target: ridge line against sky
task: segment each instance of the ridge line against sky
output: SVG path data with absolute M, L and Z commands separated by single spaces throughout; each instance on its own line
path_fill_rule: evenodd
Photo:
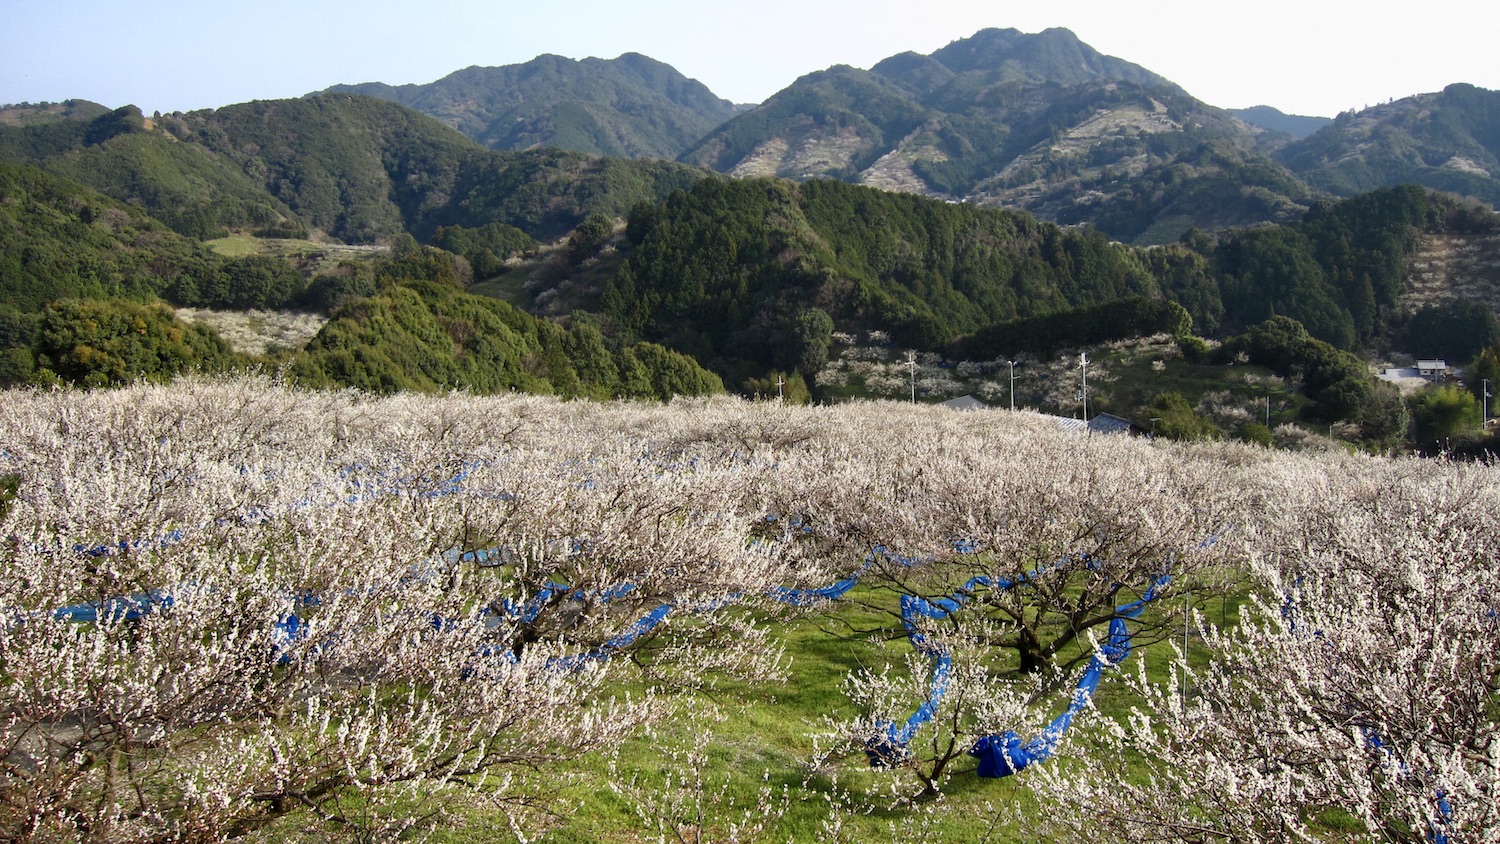
M 1500 89 L 1500 67 L 1492 44 L 1500 28 L 1500 3 L 1435 0 L 1415 7 L 1378 2 L 1275 0 L 1233 7 L 1182 0 L 1007 2 L 967 0 L 767 0 L 747 6 L 690 0 L 577 0 L 564 4 L 508 0 L 433 0 L 420 4 L 390 0 L 264 0 L 255 4 L 223 4 L 193 0 L 0 0 L 0 104 L 85 99 L 113 107 L 133 103 L 149 113 L 214 108 L 250 100 L 294 97 L 342 83 L 426 84 L 464 67 L 520 64 L 547 52 L 575 59 L 640 53 L 667 64 L 736 103 L 760 103 L 801 76 L 839 63 L 865 68 L 905 50 L 926 54 L 990 26 L 1032 32 L 1063 26 L 1100 52 L 1142 65 L 1212 105 L 1229 108 L 1266 104 L 1292 114 L 1328 116 L 1460 83 Z

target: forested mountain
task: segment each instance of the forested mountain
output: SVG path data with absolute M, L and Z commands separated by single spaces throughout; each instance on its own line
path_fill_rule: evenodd
M 68 120 L 90 120 L 107 113 L 112 109 L 97 103 L 79 99 L 71 99 L 62 102 L 50 103 L 24 103 L 0 106 L 0 126 L 23 126 L 62 122 Z
M 468 67 L 429 84 L 392 86 L 377 82 L 334 86 L 327 92 L 356 93 L 393 101 L 433 117 L 491 149 L 520 150 L 543 146 L 599 155 L 672 159 L 737 111 L 735 106 L 670 66 L 636 53 L 627 53 L 611 60 L 588 58 L 578 61 L 546 54 L 523 64 L 498 67 Z
M 390 389 L 550 390 L 567 395 L 656 397 L 765 383 L 799 372 L 811 384 L 837 332 L 883 332 L 902 348 L 986 360 L 1157 333 L 1231 339 L 1275 319 L 1295 319 L 1309 340 L 1281 326 L 1273 334 L 1316 350 L 1385 348 L 1465 357 L 1500 334 L 1490 303 L 1496 284 L 1457 282 L 1429 256 L 1488 248 L 1500 227 L 1484 209 L 1413 186 L 1381 189 L 1340 202 L 1298 180 L 1270 151 L 1292 164 L 1316 147 L 1330 150 L 1321 174 L 1370 174 L 1372 161 L 1438 161 L 1448 141 L 1468 151 L 1429 170 L 1476 173 L 1460 193 L 1484 197 L 1478 173 L 1491 165 L 1489 92 L 1457 85 L 1408 118 L 1349 115 L 1302 142 L 1252 129 L 1139 67 L 1099 55 L 1061 29 L 1033 36 L 990 30 L 927 56 L 903 54 L 866 71 L 842 67 L 805 77 L 761 107 L 731 119 L 692 153 L 745 178 L 729 178 L 690 164 L 592 156 L 553 149 L 496 152 L 401 104 L 342 92 L 163 116 L 81 103 L 6 108 L 0 118 L 1 380 L 155 377 L 187 365 L 221 366 L 234 358 L 202 330 L 186 328 L 154 303 L 232 309 L 301 307 L 330 320 L 316 340 L 275 360 L 306 382 Z M 381 244 L 390 254 L 336 267 L 326 257 L 298 267 L 270 254 L 225 258 L 200 242 L 227 233 Z M 137 337 L 104 337 L 86 326 L 143 326 Z M 746 176 L 767 160 L 796 181 Z M 1314 399 L 1324 409 L 1359 404 L 1346 396 Z
M 221 109 L 147 119 L 129 106 L 90 120 L 67 120 L 20 127 L 0 127 L 0 160 L 33 164 L 142 207 L 178 231 L 197 237 L 217 236 L 232 229 L 284 236 L 318 232 L 348 242 L 365 243 L 409 231 L 424 240 L 445 224 L 477 227 L 496 222 L 514 226 L 541 240 L 551 240 L 572 230 L 590 213 L 622 215 L 639 200 L 656 200 L 703 177 L 703 171 L 677 164 L 596 157 L 550 149 L 508 154 L 487 150 L 449 128 L 400 105 L 360 96 L 341 94 L 291 100 L 254 102 Z
M 1093 225 L 1113 239 L 1144 245 L 1170 243 L 1190 228 L 1213 231 L 1268 222 L 1295 222 L 1319 197 L 1342 196 L 1412 182 L 1500 204 L 1495 178 L 1493 94 L 1465 85 L 1331 119 L 1288 115 L 1268 106 L 1228 111 L 1202 103 L 1165 78 L 1122 59 L 1101 55 L 1064 28 L 1034 34 L 990 28 L 929 54 L 899 53 L 866 70 L 841 65 L 806 75 L 759 106 L 742 112 L 666 65 L 633 53 L 610 61 L 543 56 L 519 66 L 465 69 L 428 85 L 345 84 L 328 90 L 364 93 L 411 106 L 494 148 L 552 147 L 640 158 L 672 157 L 736 176 L 827 178 L 993 207 L 1025 210 L 1049 222 Z
M 315 386 L 347 386 L 379 392 L 461 390 L 484 394 L 512 391 L 559 394 L 567 397 L 668 399 L 675 395 L 696 395 L 723 392 L 721 381 L 690 358 L 653 343 L 632 343 L 606 337 L 592 320 L 578 317 L 567 328 L 531 315 L 504 302 L 463 292 L 450 254 L 419 248 L 379 264 L 374 273 L 375 292 L 340 307 L 306 349 L 292 359 L 290 371 L 298 381 Z
M 723 390 L 719 380 L 685 356 L 653 344 L 608 337 L 587 317 L 574 318 L 566 328 L 526 313 L 504 302 L 464 292 L 469 264 L 453 254 L 404 240 L 391 256 L 341 266 L 309 283 L 293 265 L 271 256 L 224 257 L 158 223 L 140 209 L 39 169 L 0 163 L 0 384 L 55 377 L 100 386 L 138 379 L 163 380 L 188 369 L 242 366 L 249 363 L 209 330 L 181 323 L 164 304 L 238 310 L 292 307 L 329 310 L 331 319 L 308 347 L 281 361 L 299 382 L 389 391 L 395 389 L 553 392 L 568 396 L 665 398 Z
M 1176 303 L 1201 335 L 1221 338 L 1278 315 L 1300 320 L 1313 337 L 1345 350 L 1398 334 L 1412 315 L 1401 308 L 1410 258 L 1428 234 L 1500 231 L 1495 215 L 1414 187 L 1380 191 L 1336 204 L 1323 201 L 1296 223 L 1231 230 L 1212 236 L 1196 231 L 1173 246 L 1142 249 L 1112 243 L 1093 228 L 1065 229 L 1018 212 L 982 209 L 822 179 L 800 183 L 751 178 L 727 182 L 707 180 L 657 206 L 639 205 L 629 220 L 627 259 L 604 294 L 605 311 L 622 326 L 696 356 L 733 383 L 768 369 L 815 371 L 830 331 L 887 330 L 899 346 L 933 351 L 955 346 L 958 357 L 987 358 L 1021 351 L 1044 352 L 1059 345 L 1179 330 L 1179 318 L 1169 311 L 1133 306 L 1105 312 L 1095 309 L 1134 298 Z M 1055 316 L 1044 331 L 1025 321 Z
M 900 345 L 935 350 L 959 335 L 999 321 L 1157 291 L 1155 283 L 1132 251 L 1091 230 L 1063 230 L 1020 213 L 983 210 L 819 179 L 800 184 L 768 179 L 706 181 L 658 206 L 639 206 L 629 219 L 629 257 L 603 295 L 605 311 L 624 327 L 692 354 L 733 383 L 772 367 L 816 371 L 832 330 L 889 330 Z
M 1312 134 L 1333 122 L 1332 118 L 1295 115 L 1289 115 L 1271 106 L 1262 105 L 1253 107 L 1229 110 L 1232 114 L 1249 124 L 1273 131 L 1283 133 L 1294 139 L 1300 140 Z
M 1493 207 L 1500 207 L 1500 93 L 1465 84 L 1453 84 L 1440 92 L 1410 97 L 1338 116 L 1332 125 L 1277 152 L 1276 158 L 1316 188 L 1342 197 L 1396 184 L 1413 183 L 1481 200 Z
M 144 209 L 177 232 L 194 237 L 212 237 L 226 228 L 273 234 L 305 233 L 305 226 L 295 219 L 295 213 L 240 166 L 196 143 L 181 143 L 131 105 L 96 115 L 87 109 L 73 111 L 62 119 L 0 127 L 0 160 L 33 165 Z
M 204 277 L 212 274 L 223 261 L 195 240 L 174 233 L 137 206 L 118 201 L 66 179 L 39 170 L 0 162 L 0 310 L 23 313 L 37 312 L 48 302 L 59 298 L 120 297 L 148 300 L 163 292 L 184 276 Z
M 1116 240 L 1168 243 L 1190 227 L 1211 228 L 1295 219 L 1313 199 L 1312 192 L 1258 149 L 1260 130 L 1195 99 L 1170 82 L 1138 66 L 1096 52 L 1065 29 L 1030 35 L 1011 30 L 986 30 L 925 56 L 909 53 L 889 58 L 867 71 L 842 66 L 806 76 L 755 109 L 732 119 L 683 155 L 683 160 L 737 175 L 775 175 L 797 179 L 824 177 L 984 205 L 1023 209 L 1049 221 L 1091 223 Z

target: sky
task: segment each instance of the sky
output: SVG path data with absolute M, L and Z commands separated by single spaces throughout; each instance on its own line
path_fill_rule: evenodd
M 670 65 L 735 103 L 760 103 L 805 74 L 841 63 L 866 68 L 901 51 L 928 53 L 990 26 L 1033 32 L 1065 26 L 1094 48 L 1165 76 L 1208 104 L 1228 108 L 1267 104 L 1291 114 L 1327 116 L 1464 82 L 1500 90 L 1500 2 L 1433 0 L 1417 4 L 1375 0 L 1269 0 L 1237 4 L 1200 0 L 758 0 L 738 4 L 705 0 L 362 0 L 0 0 L 0 104 L 84 99 L 115 107 L 133 103 L 147 113 L 214 108 L 250 100 L 295 97 L 344 82 L 428 83 L 464 67 L 519 64 L 546 52 L 577 59 L 638 52 Z

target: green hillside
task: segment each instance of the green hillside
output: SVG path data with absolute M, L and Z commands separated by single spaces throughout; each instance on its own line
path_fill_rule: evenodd
M 800 183 L 748 180 L 729 182 L 706 181 L 658 206 L 641 206 L 630 216 L 624 263 L 604 292 L 603 309 L 622 326 L 696 356 L 735 385 L 769 370 L 812 372 L 829 332 L 886 331 L 899 346 L 935 352 L 978 332 L 983 356 L 1055 348 L 1067 336 L 1077 345 L 1170 329 L 1177 317 L 1152 310 L 1101 316 L 1087 310 L 1134 296 L 1176 302 L 1191 318 L 1193 332 L 1221 339 L 1278 315 L 1295 318 L 1320 340 L 1346 351 L 1398 338 L 1404 324 L 1398 302 L 1408 287 L 1406 266 L 1425 234 L 1482 232 L 1496 229 L 1496 216 L 1415 187 L 1383 191 L 1315 208 L 1293 224 L 1229 230 L 1214 237 L 1196 231 L 1174 245 L 1142 250 L 1115 244 L 1091 228 L 1063 229 L 1020 213 L 981 209 L 821 180 Z M 1005 325 L 1042 316 L 1061 321 L 1045 330 Z M 1101 321 L 1115 323 L 1098 334 L 1071 329 Z
M 545 146 L 591 154 L 640 158 L 674 159 L 688 146 L 735 113 L 736 107 L 670 66 L 633 52 L 611 60 L 588 58 L 577 61 L 547 54 L 522 64 L 499 67 L 468 67 L 429 84 L 393 86 L 376 83 L 334 86 L 324 93 L 356 93 L 396 102 L 431 116 L 491 149 L 515 151 Z
M 1133 252 L 1090 230 L 1063 230 L 1020 213 L 983 210 L 822 180 L 798 184 L 765 180 L 706 181 L 658 206 L 641 206 L 630 216 L 628 259 L 604 294 L 605 311 L 622 325 L 694 355 L 735 383 L 768 368 L 811 370 L 830 330 L 887 329 L 901 345 L 929 350 L 994 322 L 1132 295 L 1157 295 L 1156 283 Z
M 496 153 L 399 104 L 342 93 L 147 119 L 131 106 L 100 114 L 84 107 L 0 125 L 0 159 L 5 193 L 0 212 L 4 380 L 88 377 L 50 366 L 78 350 L 37 346 L 44 318 L 78 321 L 90 310 L 48 308 L 59 301 L 104 302 L 123 314 L 122 300 L 210 309 L 305 308 L 333 317 L 308 349 L 275 351 L 306 382 L 384 390 L 534 390 L 600 398 L 739 390 L 763 393 L 783 377 L 823 398 L 816 380 L 838 334 L 880 333 L 899 347 L 962 359 L 1037 354 L 1160 333 L 1227 340 L 1281 316 L 1333 349 L 1450 350 L 1456 361 L 1489 344 L 1494 318 L 1474 296 L 1413 291 L 1410 267 L 1430 239 L 1486 237 L 1500 228 L 1485 210 L 1414 187 L 1381 190 L 1336 203 L 1320 200 L 1269 158 L 1210 125 L 1131 134 L 1121 114 L 1169 125 L 1192 114 L 1196 101 L 1169 85 L 1100 59 L 1076 83 L 1030 82 L 988 37 L 925 57 L 908 55 L 870 72 L 841 67 L 809 77 L 725 130 L 837 111 L 831 122 L 803 121 L 804 140 L 844 151 L 845 179 L 887 165 L 876 141 L 939 131 L 917 94 L 952 104 L 988 91 L 963 125 L 983 133 L 985 113 L 1027 117 L 1009 124 L 971 157 L 911 159 L 910 172 L 963 181 L 988 171 L 985 157 L 1022 151 L 996 184 L 1019 190 L 1049 172 L 1071 186 L 1096 186 L 1086 214 L 1064 188 L 1030 197 L 1059 221 L 831 180 L 726 179 L 692 166 L 540 150 Z M 228 232 L 310 236 L 293 249 L 246 249 L 222 256 L 194 239 Z M 219 360 L 164 344 L 161 371 Z M 1102 137 L 1116 153 L 1148 162 L 1130 175 L 1088 147 Z M 1324 418 L 1367 415 L 1355 400 L 1330 403 L 1308 396 Z M 326 238 L 379 246 L 335 255 L 316 244 Z M 552 322 L 474 295 L 482 291 L 534 310 Z M 1046 68 L 1074 54 L 1042 52 L 1025 59 Z M 1163 246 L 1138 248 L 1111 241 L 1118 234 Z M 1461 346 L 1434 339 L 1446 331 L 1473 337 Z M 1105 114 L 1117 123 L 1074 131 Z M 728 133 L 721 149 L 754 139 Z M 1240 226 L 1247 219 L 1281 220 L 1280 225 Z M 1062 134 L 1046 115 L 1074 122 Z
M 89 121 L 60 121 L 20 127 L 0 126 L 0 160 L 33 164 L 139 206 L 183 234 L 209 239 L 235 231 L 298 237 L 314 232 L 348 242 L 366 243 L 408 232 L 427 239 L 441 226 L 480 227 L 494 222 L 513 226 L 542 241 L 564 236 L 592 212 L 623 216 L 637 201 L 656 201 L 706 175 L 703 171 L 671 163 L 602 158 L 550 150 L 503 154 L 486 150 L 449 128 L 399 105 L 352 95 L 328 95 L 304 99 L 258 102 L 149 120 L 129 106 Z
M 376 261 L 370 283 L 376 288 L 370 296 L 356 297 L 333 312 L 331 320 L 291 363 L 291 373 L 298 381 L 314 386 L 348 386 L 384 393 L 399 391 L 435 392 L 459 389 L 484 394 L 510 392 L 555 393 L 566 397 L 667 399 L 675 395 L 697 395 L 723 392 L 721 381 L 685 356 L 651 343 L 623 343 L 607 338 L 593 322 L 579 317 L 566 328 L 495 299 L 462 292 L 452 255 L 421 247 L 401 255 Z
M 142 377 L 162 381 L 187 370 L 236 368 L 248 364 L 209 329 L 183 324 L 163 304 L 237 310 L 297 307 L 333 310 L 332 318 L 304 351 L 290 350 L 267 364 L 285 364 L 298 381 L 321 386 L 351 386 L 377 391 L 466 389 L 480 394 L 515 389 L 603 399 L 625 397 L 658 399 L 723 391 L 721 381 L 687 357 L 654 344 L 625 342 L 607 337 L 594 322 L 580 316 L 565 328 L 486 297 L 464 293 L 471 265 L 452 254 L 406 241 L 398 255 L 343 262 L 308 282 L 293 263 L 275 253 L 237 249 L 231 258 L 166 228 L 140 209 L 39 169 L 0 163 L 0 383 L 60 380 L 109 386 Z M 482 229 L 449 233 L 448 240 L 482 248 L 526 241 L 516 230 Z
M 1500 207 L 1500 93 L 1465 84 L 1454 84 L 1437 93 L 1425 94 L 1339 115 L 1332 125 L 1280 151 L 1276 158 L 1315 187 L 1343 197 L 1397 184 L 1412 183 L 1480 200 L 1492 207 Z
M 23 313 L 39 312 L 45 303 L 59 298 L 120 297 L 148 300 L 162 293 L 183 277 L 209 275 L 221 261 L 204 245 L 173 232 L 140 209 L 39 169 L 0 162 L 0 308 Z

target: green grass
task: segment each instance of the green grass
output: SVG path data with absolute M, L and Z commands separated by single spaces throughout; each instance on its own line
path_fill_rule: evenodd
M 837 813 L 848 841 L 890 840 L 893 827 L 912 832 L 925 825 L 933 827 L 920 836 L 933 842 L 1008 841 L 1034 840 L 1042 808 L 1024 776 L 988 781 L 974 775 L 975 761 L 966 757 L 957 762 L 940 801 L 893 809 L 882 803 L 858 808 L 857 795 L 872 784 L 887 783 L 899 774 L 872 771 L 861 754 L 832 761 L 831 768 L 817 771 L 809 768 L 815 754 L 814 735 L 827 732 L 826 719 L 857 715 L 840 687 L 847 673 L 862 667 L 877 669 L 888 663 L 902 673 L 909 644 L 894 614 L 895 595 L 857 590 L 827 611 L 792 621 L 780 629 L 791 664 L 786 682 L 768 685 L 721 682 L 713 696 L 692 698 L 696 704 L 714 703 L 727 718 L 712 727 L 704 775 L 711 790 L 728 781 L 724 802 L 710 809 L 704 840 L 723 840 L 712 824 L 738 819 L 745 808 L 754 807 L 763 782 L 779 795 L 784 787 L 789 797 L 783 815 L 770 824 L 759 841 L 824 841 L 824 823 Z M 608 788 L 609 777 L 638 777 L 644 791 L 660 795 L 668 773 L 685 774 L 671 754 L 691 747 L 698 726 L 687 719 L 658 726 L 655 738 L 638 738 L 611 752 L 588 757 L 568 768 L 574 780 L 560 797 L 569 808 L 566 818 L 543 839 L 558 842 L 632 842 L 652 839 L 626 800 Z M 1137 701 L 1118 677 L 1107 676 L 1094 703 L 1105 716 L 1123 716 Z M 1147 659 L 1148 677 L 1163 684 L 1174 669 L 1170 646 L 1164 642 L 1136 649 L 1131 660 Z M 1044 719 L 1063 711 L 1069 693 L 1066 688 L 1037 704 Z M 1206 664 L 1209 656 L 1193 636 L 1191 663 Z M 1222 607 L 1230 624 L 1238 619 L 1238 601 L 1231 600 Z M 1203 610 L 1214 623 L 1221 619 L 1218 599 Z M 450 841 L 476 840 L 456 832 Z
M 205 242 L 214 252 L 226 257 L 236 258 L 259 254 L 263 251 L 261 239 L 246 235 L 237 235 Z
M 236 258 L 254 255 L 272 255 L 288 260 L 311 276 L 329 271 L 345 260 L 367 260 L 374 255 L 386 253 L 384 248 L 368 246 L 350 246 L 339 244 L 321 243 L 303 239 L 260 238 L 247 235 L 234 235 L 205 242 L 213 251 L 225 257 Z
M 887 784 L 903 774 L 872 771 L 861 753 L 832 760 L 829 766 L 814 771 L 815 736 L 828 730 L 826 719 L 858 715 L 840 687 L 848 672 L 864 667 L 878 670 L 888 662 L 900 673 L 910 646 L 898 621 L 896 593 L 859 587 L 828 608 L 786 620 L 770 620 L 790 661 L 785 681 L 766 684 L 720 679 L 711 692 L 680 694 L 677 714 L 617 748 L 598 748 L 575 762 L 531 772 L 513 772 L 553 795 L 549 813 L 515 817 L 529 840 L 568 844 L 635 844 L 659 839 L 637 811 L 643 807 L 650 818 L 674 798 L 690 801 L 693 789 L 681 783 L 695 772 L 685 757 L 703 732 L 705 809 L 701 841 L 725 841 L 727 824 L 762 815 L 758 796 L 763 785 L 771 788 L 767 826 L 753 841 L 792 842 L 922 840 L 937 843 L 1037 841 L 1047 808 L 1033 791 L 1028 774 L 997 780 L 977 778 L 974 759 L 958 760 L 941 797 L 894 808 L 887 801 L 859 799 L 867 786 Z M 514 840 L 507 814 L 516 810 L 457 794 L 449 814 L 431 838 L 444 844 Z M 1107 674 L 1094 701 L 1101 715 L 1121 717 L 1138 701 L 1118 675 Z M 1129 660 L 1147 659 L 1148 678 L 1163 685 L 1175 668 L 1170 644 L 1137 646 Z M 315 841 L 317 823 L 296 814 L 266 829 L 263 840 Z M 1217 596 L 1200 608 L 1211 623 L 1238 621 L 1240 600 L 1232 596 L 1221 604 Z M 1046 720 L 1063 710 L 1069 693 L 1066 688 L 1039 702 L 1035 711 Z M 617 694 L 639 694 L 644 688 L 638 675 L 626 668 Z M 1205 666 L 1210 656 L 1194 636 L 1189 661 Z M 683 841 L 695 841 L 696 817 L 683 817 Z M 716 723 L 688 713 L 715 708 L 724 718 Z M 839 837 L 831 840 L 825 827 L 832 820 L 843 826 Z M 1169 609 L 1181 609 L 1180 597 L 1172 597 Z M 1002 669 L 1013 659 L 1004 657 L 996 664 Z M 1319 821 L 1334 828 L 1338 817 Z M 1073 764 L 1060 758 L 1043 764 Z M 1181 643 L 1180 627 L 1170 638 Z

